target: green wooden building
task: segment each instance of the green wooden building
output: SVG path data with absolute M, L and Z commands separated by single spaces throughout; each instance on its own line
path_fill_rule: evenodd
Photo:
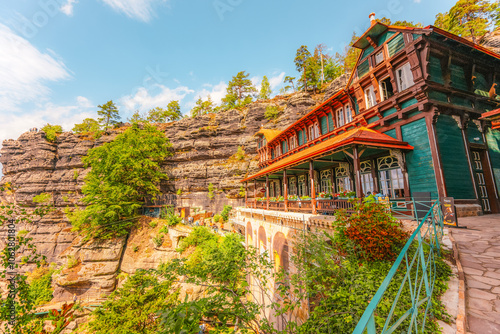
M 360 196 L 376 191 L 395 199 L 409 199 L 420 193 L 430 193 L 433 198 L 454 197 L 459 216 L 500 212 L 500 131 L 492 129 L 490 120 L 480 118 L 485 113 L 500 107 L 500 55 L 460 37 L 432 26 L 421 28 L 390 26 L 377 22 L 372 18 L 372 25 L 353 46 L 362 51 L 345 88 L 340 91 L 283 131 L 262 130 L 258 133 L 259 143 L 260 171 L 242 180 L 257 190 L 265 182 L 265 201 L 248 201 L 249 206 L 288 211 L 330 212 L 325 202 L 318 199 L 325 194 L 351 190 Z M 299 205 L 295 196 L 306 198 Z

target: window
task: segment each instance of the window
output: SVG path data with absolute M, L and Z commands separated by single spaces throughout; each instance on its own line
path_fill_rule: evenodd
M 345 123 L 347 124 L 351 122 L 352 122 L 353 118 L 352 117 L 352 113 L 349 106 L 347 104 L 345 107 L 346 121 Z
M 404 188 L 403 175 L 400 167 L 399 166 L 397 158 L 390 156 L 382 157 L 377 160 L 379 171 L 380 187 L 380 191 L 384 196 L 388 196 L 392 198 L 400 198 L 404 197 Z
M 295 135 L 293 136 L 289 139 L 289 146 L 290 150 L 292 150 L 296 148 L 297 146 L 296 136 Z
M 340 127 L 344 125 L 345 124 L 344 119 L 344 113 L 342 108 L 341 108 L 336 111 L 337 118 L 337 127 Z
M 371 108 L 372 107 L 376 104 L 376 99 L 373 86 L 370 86 L 365 89 L 366 108 L 367 109 Z
M 364 194 L 373 193 L 374 189 L 374 182 L 373 177 L 371 171 L 371 162 L 369 161 L 364 161 L 360 163 L 360 164 L 361 177 L 362 187 Z
M 380 81 L 380 85 L 381 99 L 382 101 L 386 100 L 395 94 L 394 93 L 393 87 L 389 76 Z
M 321 179 L 320 190 L 322 192 L 331 193 L 332 191 L 332 186 L 331 182 L 332 172 L 329 168 L 328 170 L 324 170 L 320 172 L 320 181 Z
M 306 175 L 300 175 L 298 179 L 298 190 L 299 194 L 297 194 L 301 197 L 304 196 L 308 196 L 306 180 Z
M 339 193 L 345 191 L 351 191 L 352 189 L 352 184 L 349 175 L 348 167 L 338 167 L 335 169 L 336 181 L 336 191 Z
M 375 65 L 377 65 L 384 61 L 384 56 L 383 51 L 380 52 L 375 55 Z
M 396 75 L 397 79 L 398 89 L 400 92 L 405 90 L 410 87 L 414 84 L 413 79 L 413 77 L 409 63 L 406 63 L 406 64 L 402 66 L 396 70 Z
M 313 140 L 319 137 L 319 127 L 317 123 L 314 124 L 309 126 L 309 139 L 312 140 Z
M 296 177 L 290 177 L 289 180 L 289 195 L 297 195 L 297 188 L 296 181 Z

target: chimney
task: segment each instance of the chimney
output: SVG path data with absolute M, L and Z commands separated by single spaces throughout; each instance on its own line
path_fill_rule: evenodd
M 375 24 L 376 22 L 375 18 L 375 14 L 373 11 L 369 16 L 371 25 Z

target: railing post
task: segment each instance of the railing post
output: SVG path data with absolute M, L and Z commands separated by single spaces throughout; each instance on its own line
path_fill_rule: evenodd
M 286 170 L 284 170 L 283 173 L 283 180 L 284 198 L 284 211 L 287 212 L 288 212 L 288 183 Z
M 269 210 L 269 175 L 266 175 L 266 209 Z
M 309 169 L 311 197 L 312 212 L 313 214 L 317 214 L 316 203 L 316 195 L 314 181 L 314 174 L 313 163 L 312 159 L 309 163 Z

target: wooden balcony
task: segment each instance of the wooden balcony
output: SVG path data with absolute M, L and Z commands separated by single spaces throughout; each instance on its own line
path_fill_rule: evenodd
M 353 203 L 349 202 L 349 199 L 318 199 L 316 202 L 316 210 L 318 214 L 329 215 L 333 215 L 338 210 L 342 209 L 352 213 L 354 207 Z M 294 212 L 301 213 L 307 213 L 309 214 L 313 212 L 313 205 L 311 200 L 292 201 L 288 200 L 285 208 L 285 201 L 275 202 L 269 202 L 269 210 Z M 267 201 L 256 201 L 248 200 L 246 203 L 246 208 L 267 209 Z

